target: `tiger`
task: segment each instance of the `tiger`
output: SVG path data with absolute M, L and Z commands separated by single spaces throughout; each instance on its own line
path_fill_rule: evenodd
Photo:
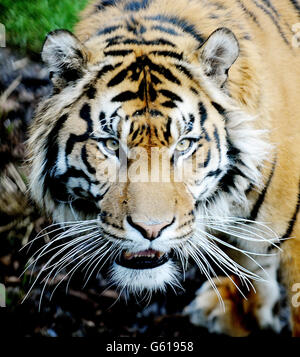
M 48 33 L 42 48 L 41 56 L 48 68 L 53 89 L 50 95 L 38 104 L 28 135 L 29 187 L 32 198 L 63 232 L 56 235 L 54 241 L 60 243 L 56 255 L 51 240 L 42 251 L 61 257 L 55 265 L 52 257 L 42 270 L 51 270 L 48 276 L 67 267 L 69 258 L 74 259 L 76 270 L 87 266 L 91 272 L 108 263 L 110 280 L 122 292 L 140 295 L 164 291 L 168 285 L 176 289 L 192 262 L 196 264 L 206 280 L 182 313 L 192 324 L 205 327 L 211 332 L 233 336 L 247 336 L 258 330 L 270 330 L 280 334 L 281 326 L 277 311 L 280 298 L 280 284 L 284 284 L 290 313 L 289 321 L 292 336 L 300 336 L 300 310 L 299 306 L 300 260 L 299 182 L 300 167 L 300 52 L 295 25 L 300 22 L 300 3 L 296 0 L 99 0 L 89 2 L 83 11 L 73 33 L 62 28 Z M 160 167 L 169 165 L 168 175 Z

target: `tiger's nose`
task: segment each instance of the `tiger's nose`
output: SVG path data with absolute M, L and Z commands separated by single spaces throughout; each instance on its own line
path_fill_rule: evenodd
M 173 224 L 175 220 L 175 216 L 172 221 L 166 221 L 153 224 L 142 222 L 134 221 L 129 215 L 127 218 L 128 223 L 142 234 L 144 238 L 151 240 L 153 240 L 161 235 L 162 231 Z

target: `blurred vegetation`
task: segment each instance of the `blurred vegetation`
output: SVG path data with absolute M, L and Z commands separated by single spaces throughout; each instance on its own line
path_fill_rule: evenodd
M 7 46 L 14 46 L 23 51 L 24 53 L 30 51 L 36 53 L 40 53 L 42 44 L 47 33 L 55 29 L 62 28 L 72 30 L 74 25 L 78 20 L 79 12 L 87 5 L 88 0 L 0 0 L 0 23 L 4 24 L 6 29 Z

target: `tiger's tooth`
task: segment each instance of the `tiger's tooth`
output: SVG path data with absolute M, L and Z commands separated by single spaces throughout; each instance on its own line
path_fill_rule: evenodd
M 127 259 L 131 259 L 133 256 L 133 254 L 129 252 L 124 252 L 124 258 Z
M 125 251 L 124 254 L 124 258 L 128 260 L 135 258 L 143 257 L 152 258 L 152 259 L 157 258 L 161 258 L 164 254 L 163 252 L 150 250 L 145 250 L 147 251 L 141 251 L 130 253 L 132 252 Z

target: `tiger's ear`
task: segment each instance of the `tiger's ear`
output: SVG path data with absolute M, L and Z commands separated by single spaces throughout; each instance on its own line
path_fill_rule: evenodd
M 219 86 L 223 85 L 227 78 L 229 68 L 230 68 L 237 58 L 239 54 L 239 45 L 237 40 L 235 36 L 232 31 L 228 29 L 223 27 L 224 28 L 219 28 L 212 33 L 201 47 L 199 57 L 200 60 L 203 65 L 205 74 L 214 80 Z
M 74 82 L 82 76 L 87 63 L 87 51 L 84 46 L 72 33 L 67 30 L 56 30 L 49 33 L 46 38 L 42 50 L 42 58 L 49 68 L 51 79 L 55 88 L 57 89 L 65 87 L 70 82 Z

